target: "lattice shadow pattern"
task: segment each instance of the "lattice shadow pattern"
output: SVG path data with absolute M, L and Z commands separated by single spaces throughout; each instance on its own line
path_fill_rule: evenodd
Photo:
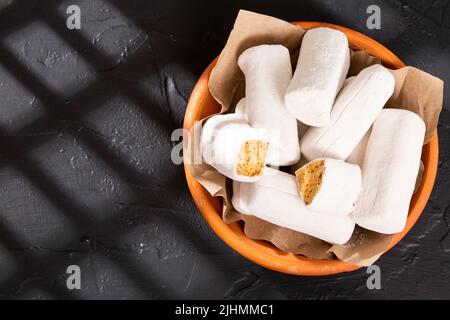
M 84 62 L 100 74 L 117 67 L 117 61 L 97 49 L 90 39 L 81 32 L 69 31 L 65 26 L 66 17 L 58 7 L 59 1 L 48 1 L 45 6 L 45 10 L 23 10 L 27 7 L 37 7 L 36 3 L 30 5 L 31 1 L 16 0 L 8 6 L 0 11 L 0 65 L 19 82 L 21 86 L 37 98 L 44 111 L 39 117 L 13 134 L 0 127 L 0 143 L 7 152 L 3 152 L 0 159 L 0 168 L 4 166 L 12 166 L 28 178 L 30 182 L 43 193 L 47 200 L 70 220 L 79 231 L 96 239 L 109 239 L 124 236 L 119 229 L 114 235 L 109 234 L 108 228 L 96 227 L 86 222 L 90 217 L 95 216 L 95 212 L 73 201 L 44 170 L 35 163 L 30 155 L 31 151 L 48 142 L 51 136 L 43 136 L 38 139 L 29 140 L 24 137 L 35 132 L 49 132 L 60 129 L 62 124 L 71 131 L 82 144 L 104 164 L 124 181 L 131 184 L 139 183 L 141 173 L 115 154 L 101 139 L 93 139 L 89 133 L 71 128 L 71 123 L 82 123 L 85 116 L 95 110 L 102 100 L 113 97 L 119 94 L 138 106 L 152 106 L 156 104 L 140 86 L 128 86 L 126 92 L 122 88 L 120 82 L 106 81 L 100 76 L 93 80 L 84 88 L 66 98 L 46 84 L 28 68 L 2 40 L 14 31 L 19 30 L 34 22 L 39 22 L 52 30 L 65 44 L 78 53 Z M 148 297 L 165 298 L 167 293 L 158 292 L 156 288 L 160 288 L 161 284 L 133 263 L 133 259 L 121 257 L 117 261 L 117 267 Z M 49 252 L 30 253 L 26 258 L 20 255 L 15 255 L 16 261 L 21 267 L 1 285 L 9 288 L 19 286 L 34 266 L 45 265 Z M 120 66 L 120 72 L 125 75 L 129 70 L 133 75 L 133 79 L 137 82 L 149 72 L 148 63 L 143 66 L 142 61 L 149 59 L 146 52 L 139 51 Z M 144 114 L 160 125 L 167 134 L 180 125 L 173 120 L 166 109 L 155 107 L 150 110 L 146 108 L 140 108 Z M 12 250 L 27 247 L 27 243 L 18 234 L 0 221 L 0 241 Z M 67 291 L 64 280 L 54 282 L 52 293 L 56 298 L 71 299 L 80 297 L 75 291 Z M 95 247 L 95 253 L 108 257 L 111 253 L 99 240 L 88 240 L 90 247 Z M 65 270 L 68 264 L 53 265 L 39 275 L 43 277 L 53 277 L 55 270 Z M 124 2 L 112 0 L 107 3 L 126 13 Z M 208 250 L 208 245 L 199 239 L 196 244 Z M 79 243 L 68 243 L 67 247 L 79 248 Z M 178 232 L 186 232 L 182 226 L 177 226 Z M 38 285 L 26 288 L 40 290 Z M 103 225 L 108 225 L 109 221 L 103 221 Z

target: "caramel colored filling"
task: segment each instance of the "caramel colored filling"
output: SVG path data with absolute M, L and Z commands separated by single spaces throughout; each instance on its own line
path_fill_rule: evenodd
M 250 140 L 243 143 L 240 150 L 238 157 L 238 161 L 236 167 L 236 174 L 251 177 L 262 175 L 262 171 L 265 164 L 265 159 L 268 147 L 268 143 L 264 142 L 260 140 Z
M 325 160 L 314 160 L 296 171 L 295 173 L 299 190 L 302 197 L 306 205 L 311 204 L 314 198 L 317 194 L 320 189 L 325 169 Z

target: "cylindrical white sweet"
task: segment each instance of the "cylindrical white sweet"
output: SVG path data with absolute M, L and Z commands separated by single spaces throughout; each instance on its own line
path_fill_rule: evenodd
M 338 216 L 326 215 L 315 212 L 307 208 L 298 193 L 295 176 L 270 168 L 266 168 L 263 176 L 255 183 L 247 183 L 233 182 L 233 192 L 232 203 L 235 209 L 243 214 L 254 215 L 273 224 L 304 233 L 331 243 L 340 244 L 346 243 L 352 235 L 355 224 L 348 216 Z
M 373 125 L 366 152 L 362 169 L 362 182 L 363 188 L 355 209 L 351 214 L 352 219 L 359 225 L 367 229 L 386 234 L 391 234 L 400 232 L 404 229 L 415 184 L 420 164 L 420 160 L 425 131 L 425 124 L 419 116 L 412 112 L 400 109 L 384 109 L 377 118 Z
M 349 163 L 358 165 L 360 168 L 362 167 L 369 137 L 370 136 L 371 128 L 369 128 L 369 129 L 364 135 L 360 142 L 358 143 L 349 156 L 345 161 Z M 347 86 L 355 77 L 356 76 L 352 76 L 347 78 L 346 78 L 344 82 L 341 90 Z
M 371 131 L 371 127 L 369 129 L 345 161 L 349 163 L 358 165 L 361 168 L 363 165 L 364 158 L 367 147 L 367 146 Z
M 356 76 L 351 76 L 347 78 L 344 80 L 341 90 L 342 89 L 348 85 L 355 77 Z
M 285 104 L 288 111 L 300 121 L 311 126 L 323 126 L 328 124 L 330 120 L 330 113 L 337 94 L 341 87 L 349 70 L 350 60 L 348 41 L 346 35 L 342 32 L 334 29 L 323 27 L 308 30 L 302 41 L 296 69 L 292 79 L 289 84 L 285 97 Z
M 283 98 L 287 87 L 292 75 L 292 71 L 290 57 L 288 49 L 281 45 L 259 45 L 246 50 L 238 57 L 238 63 L 245 76 L 245 112 L 250 125 L 255 128 L 266 131 L 270 147 L 266 160 L 268 164 L 279 166 L 291 165 L 297 162 L 300 157 L 300 150 L 297 129 L 297 120 L 289 114 L 284 106 Z
M 245 107 L 245 96 L 243 99 L 242 97 L 236 105 L 235 108 L 235 113 L 241 116 L 245 119 L 247 119 Z
M 342 89 L 337 98 L 332 111 L 330 123 L 326 126 L 322 127 L 310 127 L 300 141 L 303 155 L 309 160 L 313 160 L 319 158 L 331 158 L 344 160 L 349 156 L 356 146 L 361 140 L 372 124 L 393 92 L 395 83 L 393 76 L 387 69 L 382 66 L 377 64 L 369 67 L 363 70 L 351 81 Z
M 318 159 L 307 164 L 295 172 L 298 180 L 300 194 L 309 209 L 320 213 L 339 216 L 348 215 L 354 208 L 359 195 L 361 191 L 361 171 L 359 166 L 347 163 L 341 160 L 329 159 Z
M 264 160 L 267 149 L 267 143 L 261 136 L 256 129 L 252 128 L 241 115 L 233 113 L 231 114 L 222 114 L 213 116 L 207 120 L 203 126 L 200 140 L 202 156 L 203 160 L 228 178 L 239 181 L 253 182 L 259 179 L 264 169 Z M 240 172 L 240 168 L 244 168 L 242 172 L 252 168 L 252 173 L 248 174 Z

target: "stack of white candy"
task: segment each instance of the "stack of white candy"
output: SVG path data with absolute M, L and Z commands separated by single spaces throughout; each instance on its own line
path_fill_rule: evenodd
M 201 138 L 203 160 L 234 181 L 232 203 L 235 209 L 243 214 L 253 215 L 277 225 L 308 234 L 331 243 L 344 244 L 350 239 L 356 223 L 365 228 L 387 234 L 399 232 L 404 228 L 419 166 L 425 128 L 424 121 L 414 113 L 401 109 L 382 109 L 394 91 L 395 82 L 391 73 L 381 65 L 374 65 L 363 70 L 356 76 L 346 80 L 350 62 L 349 46 L 345 33 L 329 28 L 315 28 L 305 33 L 295 71 L 293 75 L 288 49 L 280 45 L 261 45 L 245 50 L 238 59 L 238 64 L 245 76 L 245 97 L 236 106 L 235 113 L 214 116 L 206 121 Z M 295 176 L 278 170 L 277 167 L 296 164 L 302 155 L 309 162 L 297 171 Z M 299 141 L 297 121 L 310 126 Z

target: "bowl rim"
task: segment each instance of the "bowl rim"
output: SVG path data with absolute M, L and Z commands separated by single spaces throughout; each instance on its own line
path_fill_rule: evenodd
M 211 196 L 202 185 L 191 176 L 188 164 L 184 163 L 184 167 L 186 178 L 190 192 L 200 212 L 216 234 L 228 245 L 238 253 L 253 262 L 271 270 L 289 274 L 314 276 L 327 275 L 357 270 L 361 267 L 335 259 L 329 260 L 322 260 L 307 258 L 303 256 L 283 252 L 268 242 L 250 239 L 245 236 L 240 222 L 226 224 L 222 218 L 222 202 L 220 198 Z M 438 136 L 436 131 L 429 142 L 423 148 L 421 158 L 425 165 L 421 184 L 418 190 L 412 197 L 407 223 L 403 231 L 394 235 L 389 246 L 383 254 L 387 252 L 401 240 L 412 228 L 425 208 L 433 188 L 438 166 Z M 394 53 L 375 40 L 363 34 L 349 28 L 333 24 L 313 21 L 298 21 L 291 24 L 308 29 L 319 27 L 330 27 L 344 32 L 349 40 L 350 48 L 358 50 L 363 49 L 373 55 L 381 58 L 383 65 L 395 69 L 406 66 Z M 200 117 L 200 111 L 196 106 L 200 103 L 204 103 L 206 99 L 212 99 L 208 87 L 209 76 L 218 58 L 215 58 L 201 75 L 193 90 L 186 109 L 183 128 L 188 131 Z M 186 155 L 186 144 L 183 144 L 183 154 Z

